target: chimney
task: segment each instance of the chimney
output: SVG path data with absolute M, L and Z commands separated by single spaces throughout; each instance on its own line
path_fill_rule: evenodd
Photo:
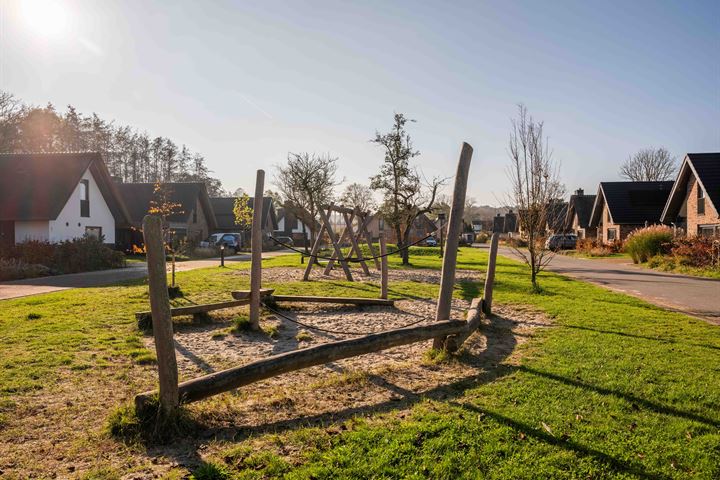
M 584 194 L 584 190 L 581 188 L 580 188 L 576 190 L 575 193 L 576 196 L 583 196 Z

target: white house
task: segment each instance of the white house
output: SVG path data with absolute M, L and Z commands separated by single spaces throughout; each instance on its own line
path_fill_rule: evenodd
M 129 223 L 129 215 L 99 153 L 76 153 L 0 154 L 0 244 L 6 245 L 31 240 L 59 242 L 89 235 L 103 238 L 106 244 L 115 244 L 116 228 Z

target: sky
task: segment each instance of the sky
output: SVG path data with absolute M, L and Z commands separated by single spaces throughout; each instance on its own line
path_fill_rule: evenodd
M 664 146 L 681 159 L 685 152 L 720 151 L 720 1 L 545 2 L 475 1 L 439 2 L 405 1 L 224 1 L 0 0 L 0 88 L 33 105 L 52 103 L 60 110 L 70 103 L 83 113 L 97 112 L 101 117 L 169 138 L 203 154 L 214 173 L 228 189 L 254 190 L 254 170 L 264 168 L 272 183 L 276 166 L 286 161 L 288 152 L 315 152 L 336 155 L 342 180 L 367 184 L 383 160 L 383 150 L 369 141 L 376 131 L 388 131 L 395 111 L 417 120 L 407 128 L 420 154 L 415 160 L 426 177 L 453 176 L 463 140 L 475 148 L 467 193 L 481 204 L 503 205 L 510 185 L 506 175 L 509 123 L 522 102 L 536 120 L 541 120 L 568 192 L 581 188 L 594 193 L 600 181 L 618 180 L 619 165 L 640 148 Z

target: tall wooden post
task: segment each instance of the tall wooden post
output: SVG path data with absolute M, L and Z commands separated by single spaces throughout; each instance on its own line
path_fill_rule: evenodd
M 381 299 L 388 299 L 388 263 L 386 242 L 384 233 L 381 232 L 379 235 L 381 262 Z
M 264 178 L 265 174 L 264 170 L 257 170 L 256 179 L 256 184 L 253 208 L 251 243 L 251 264 L 250 307 L 250 321 L 252 330 L 259 330 L 260 310 L 260 293 L 262 274 L 262 231 L 263 209 Z
M 162 228 L 162 218 L 148 215 L 143 219 L 143 232 L 148 270 L 149 292 L 154 337 L 159 375 L 159 397 L 161 409 L 165 414 L 169 414 L 179 406 L 178 388 L 178 375 L 173 336 L 173 330 L 168 291 L 167 280 L 166 260 Z M 139 411 L 144 405 L 136 399 L 136 406 Z
M 456 266 L 458 245 L 461 232 L 469 169 L 473 151 L 472 147 L 464 141 L 456 173 L 451 208 L 448 223 L 447 238 L 446 238 L 441 277 L 441 283 L 436 312 L 436 321 L 448 320 L 450 316 Z M 433 348 L 444 348 L 445 338 L 436 338 L 433 344 Z
M 498 247 L 499 233 L 493 233 L 491 240 L 486 277 L 484 288 L 483 301 L 482 308 L 483 306 L 483 312 L 487 315 L 491 315 L 493 288 L 495 271 Z

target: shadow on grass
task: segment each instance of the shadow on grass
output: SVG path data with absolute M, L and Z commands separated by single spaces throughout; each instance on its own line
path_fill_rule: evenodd
M 720 350 L 720 346 L 713 345 L 683 342 L 672 339 L 649 336 L 627 333 L 619 331 L 607 330 L 599 329 L 576 325 L 566 325 L 563 327 L 581 330 L 632 338 L 649 340 L 661 343 L 685 346 L 704 348 L 718 350 Z

